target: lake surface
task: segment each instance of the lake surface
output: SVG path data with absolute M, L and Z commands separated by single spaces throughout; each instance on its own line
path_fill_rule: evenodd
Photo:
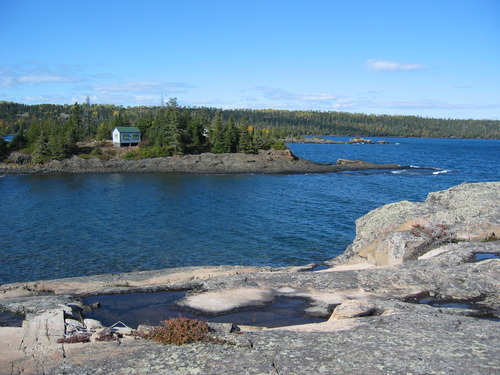
M 8 176 L 0 176 L 0 283 L 24 281 L 195 265 L 267 265 L 276 267 L 323 262 L 343 252 L 355 236 L 355 220 L 369 211 L 384 204 L 402 200 L 423 201 L 429 192 L 446 189 L 463 182 L 500 181 L 500 140 L 373 138 L 390 141 L 389 145 L 292 144 L 290 148 L 296 155 L 318 162 L 335 163 L 338 158 L 357 159 L 378 163 L 394 163 L 424 167 L 430 169 L 399 171 L 372 171 L 280 176 L 276 175 L 224 175 L 220 176 L 167 174 L 67 174 Z M 337 140 L 348 140 L 344 137 L 330 138 Z

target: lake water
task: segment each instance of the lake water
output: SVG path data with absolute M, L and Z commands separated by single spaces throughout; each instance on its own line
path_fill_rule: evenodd
M 392 143 L 388 145 L 348 145 L 294 144 L 289 146 L 296 155 L 319 162 L 335 163 L 338 158 L 358 159 L 379 163 L 386 162 L 425 167 L 430 169 L 403 171 L 350 172 L 302 175 L 224 175 L 220 176 L 167 174 L 68 174 L 0 176 L 0 283 L 24 281 L 195 265 L 267 265 L 277 267 L 322 262 L 343 252 L 355 236 L 355 220 L 369 211 L 384 204 L 402 200 L 423 201 L 428 192 L 442 190 L 461 183 L 500 180 L 500 140 L 485 140 L 381 138 Z

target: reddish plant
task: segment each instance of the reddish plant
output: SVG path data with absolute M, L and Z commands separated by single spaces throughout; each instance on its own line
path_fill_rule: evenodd
M 164 321 L 163 321 L 161 326 L 155 328 L 144 336 L 145 338 L 150 339 L 163 344 L 168 344 L 181 345 L 194 342 L 203 341 L 210 341 L 209 334 L 209 326 L 204 322 L 193 319 L 179 317 Z
M 430 223 L 426 225 L 415 224 L 410 231 L 411 234 L 418 237 L 422 237 L 426 238 L 432 241 L 443 242 L 452 241 L 452 235 L 449 230 L 449 225 L 441 224 Z
M 61 338 L 57 340 L 57 343 L 83 343 L 90 342 L 90 336 L 87 334 L 82 333 L 78 333 L 67 337 Z

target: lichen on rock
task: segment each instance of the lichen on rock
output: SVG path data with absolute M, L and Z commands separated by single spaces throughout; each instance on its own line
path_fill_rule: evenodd
M 425 201 L 421 203 L 405 201 L 385 205 L 370 212 L 356 221 L 356 237 L 345 253 L 333 261 L 329 264 L 353 264 L 366 262 L 379 266 L 400 264 L 405 261 L 415 259 L 429 251 L 446 243 L 461 241 L 478 241 L 485 240 L 500 232 L 500 182 L 485 182 L 487 183 L 463 184 L 441 192 L 430 193 Z

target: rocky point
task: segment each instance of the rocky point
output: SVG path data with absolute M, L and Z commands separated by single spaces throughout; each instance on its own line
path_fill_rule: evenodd
M 326 262 L 330 268 L 310 272 L 315 265 L 277 269 L 249 267 L 194 267 L 0 285 L 0 309 L 25 315 L 22 327 L 0 327 L 0 374 L 338 374 L 498 374 L 500 370 L 500 328 L 499 271 L 500 181 L 460 185 L 441 192 L 430 193 L 425 202 L 398 202 L 378 208 L 358 220 L 356 238 L 343 255 Z M 160 344 L 140 338 L 131 329 L 113 327 L 114 340 L 96 341 L 99 322 L 85 320 L 85 315 L 93 306 L 84 305 L 83 298 L 93 295 L 182 289 L 190 291 L 179 303 L 194 309 L 223 313 L 245 306 L 264 303 L 283 295 L 307 298 L 310 304 L 306 309 L 324 317 L 324 322 L 275 328 L 236 326 L 232 323 L 212 325 L 213 334 L 222 340 L 218 342 L 200 342 L 180 346 Z M 90 342 L 58 342 L 79 332 L 90 335 Z

